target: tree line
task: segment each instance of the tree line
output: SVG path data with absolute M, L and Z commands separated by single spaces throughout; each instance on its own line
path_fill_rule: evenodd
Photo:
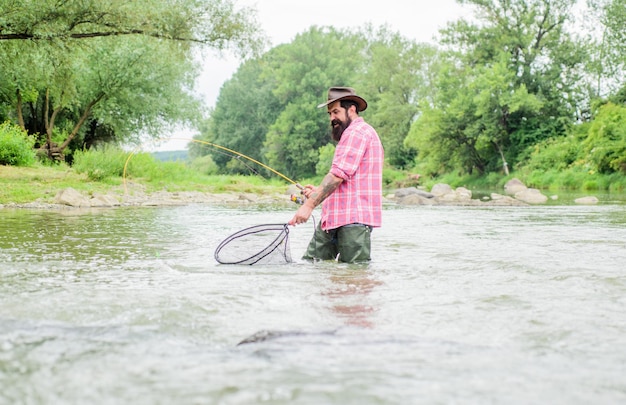
M 232 0 L 183 0 L 175 2 L 146 0 L 40 0 L 36 2 L 23 0 L 0 0 L 0 122 L 10 120 L 36 138 L 35 147 L 48 157 L 62 159 L 77 149 L 85 149 L 97 144 L 139 142 L 144 135 L 157 137 L 172 126 L 199 121 L 204 109 L 192 91 L 200 67 L 194 55 L 209 49 L 220 51 L 230 50 L 245 56 L 259 51 L 265 44 L 252 10 L 236 8 Z
M 407 169 L 431 176 L 454 172 L 485 175 L 525 169 L 570 168 L 607 173 L 626 173 L 626 33 L 626 0 L 458 0 L 472 11 L 472 18 L 454 21 L 439 32 L 436 44 L 417 43 L 386 27 L 365 26 L 352 31 L 314 25 L 296 36 L 292 42 L 261 52 L 265 44 L 251 10 L 237 10 L 231 1 L 180 0 L 176 9 L 161 1 L 42 1 L 35 5 L 25 1 L 0 0 L 0 120 L 11 120 L 38 138 L 35 146 L 51 154 L 87 148 L 98 143 L 133 143 L 146 136 L 161 137 L 175 125 L 188 122 L 199 129 L 196 138 L 236 150 L 297 179 L 314 176 L 326 170 L 334 147 L 326 114 L 316 108 L 331 85 L 353 86 L 370 104 L 363 117 L 377 129 L 385 146 L 387 167 Z M 199 67 L 193 56 L 200 49 L 234 49 L 246 58 L 233 76 L 223 85 L 214 108 L 207 112 L 191 92 Z M 193 142 L 189 147 L 192 157 L 210 156 L 222 173 L 249 173 L 249 168 L 240 160 Z
M 626 173 L 626 133 L 608 130 L 603 120 L 617 120 L 615 127 L 626 127 L 626 97 L 624 31 L 626 1 L 620 0 L 594 3 L 581 17 L 596 31 L 583 30 L 576 22 L 578 2 L 569 0 L 463 0 L 464 4 L 473 7 L 474 19 L 452 22 L 441 31 L 436 46 L 408 40 L 388 27 L 365 27 L 357 32 L 326 27 L 313 27 L 297 36 L 291 43 L 274 48 L 260 57 L 245 62 L 223 87 L 214 110 L 198 138 L 224 145 L 250 155 L 291 176 L 307 177 L 327 168 L 332 149 L 326 115 L 315 108 L 330 85 L 348 85 L 356 88 L 370 105 L 364 116 L 378 131 L 385 147 L 387 163 L 394 168 L 407 168 L 432 176 L 453 172 L 483 175 L 495 172 L 509 174 L 510 169 L 533 165 L 556 157 L 540 155 L 552 144 L 580 149 L 564 160 L 588 170 Z M 247 170 L 238 161 L 212 151 L 192 146 L 192 153 L 199 155 L 209 153 L 222 170 L 235 172 Z M 556 162 L 545 162 L 544 168 L 552 168 Z

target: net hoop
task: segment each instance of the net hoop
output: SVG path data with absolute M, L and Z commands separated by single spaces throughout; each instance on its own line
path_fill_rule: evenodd
M 286 263 L 292 262 L 290 253 L 288 240 L 289 232 L 289 225 L 285 223 L 281 224 L 268 224 L 252 226 L 241 230 L 231 235 L 221 242 L 216 249 L 214 255 L 215 260 L 221 264 L 246 264 L 251 265 L 259 263 L 269 256 L 276 253 L 279 248 L 278 252 Z M 235 259 L 229 259 L 220 254 L 224 248 L 228 247 L 233 242 L 241 238 L 249 236 L 272 231 L 279 231 L 276 237 L 272 239 L 270 243 L 259 251 L 249 256 L 240 256 Z

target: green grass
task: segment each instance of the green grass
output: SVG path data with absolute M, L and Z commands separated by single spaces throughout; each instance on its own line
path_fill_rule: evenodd
M 58 192 L 70 186 L 86 195 L 111 192 L 121 195 L 128 191 L 131 184 L 141 184 L 148 193 L 165 190 L 170 192 L 183 191 L 196 191 L 214 193 L 243 192 L 257 194 L 272 194 L 284 192 L 291 185 L 280 179 L 266 179 L 256 175 L 245 176 L 241 175 L 205 175 L 184 162 L 163 162 L 146 153 L 141 153 L 131 156 L 128 152 L 112 149 L 75 153 L 75 163 L 72 168 L 64 164 L 50 166 L 39 164 L 28 167 L 0 166 L 0 204 L 16 203 L 21 204 L 36 201 L 51 203 Z
M 100 151 L 76 152 L 74 166 L 36 164 L 30 167 L 0 166 L 0 204 L 15 203 L 21 204 L 36 201 L 51 202 L 59 191 L 71 187 L 87 195 L 112 192 L 122 195 L 128 190 L 130 184 L 140 184 L 148 193 L 165 190 L 170 192 L 185 191 L 196 191 L 212 193 L 242 192 L 256 194 L 269 194 L 284 193 L 290 184 L 277 176 L 267 179 L 255 174 L 247 175 L 223 175 L 205 174 L 192 164 L 176 161 L 161 161 L 146 152 L 133 155 L 118 149 L 111 148 Z M 536 170 L 529 173 L 513 173 L 509 176 L 493 173 L 486 176 L 462 176 L 453 174 L 432 178 L 424 176 L 417 180 L 414 173 L 386 168 L 384 174 L 385 190 L 417 185 L 430 189 L 435 183 L 445 183 L 455 188 L 461 186 L 472 189 L 493 190 L 502 189 L 505 183 L 512 178 L 517 177 L 528 186 L 544 190 L 559 191 L 598 191 L 623 192 L 626 188 L 626 176 L 622 174 L 604 175 L 583 170 L 547 171 Z M 319 184 L 321 177 L 299 180 L 301 184 Z
M 52 201 L 57 192 L 66 188 L 72 187 L 86 194 L 92 194 L 98 192 L 104 193 L 112 187 L 121 184 L 121 179 L 111 179 L 106 182 L 97 182 L 89 180 L 86 175 L 78 174 L 66 165 L 50 166 L 35 165 L 30 167 L 0 166 L 0 204 L 15 203 L 26 203 L 40 200 L 44 202 Z

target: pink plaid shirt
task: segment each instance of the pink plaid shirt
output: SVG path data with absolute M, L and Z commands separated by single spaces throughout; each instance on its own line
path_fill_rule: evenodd
M 321 229 L 329 230 L 353 223 L 360 223 L 375 227 L 380 227 L 382 218 L 382 175 L 384 152 L 381 142 L 374 128 L 365 122 L 362 117 L 357 117 L 344 132 L 336 148 L 330 173 L 344 180 L 335 191 L 324 200 L 322 204 Z

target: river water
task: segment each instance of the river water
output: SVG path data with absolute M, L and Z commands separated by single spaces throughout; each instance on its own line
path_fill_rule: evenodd
M 299 260 L 314 229 L 311 221 L 289 232 L 294 264 L 254 266 L 220 265 L 212 257 L 217 244 L 229 235 L 251 225 L 286 222 L 293 215 L 293 208 L 237 208 L 202 206 L 92 210 L 0 210 L 0 404 L 466 404 L 626 404 L 626 204 L 592 206 L 549 205 L 520 208 L 419 207 L 386 207 L 383 227 L 373 231 L 371 264 L 310 263 Z

